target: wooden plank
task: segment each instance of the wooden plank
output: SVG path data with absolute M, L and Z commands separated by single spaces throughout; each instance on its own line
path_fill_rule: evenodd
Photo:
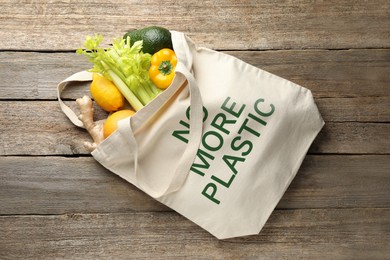
M 0 76 L 2 81 L 0 84 L 1 94 L 0 99 L 26 99 L 30 100 L 43 99 L 57 99 L 56 88 L 57 84 L 69 76 L 79 71 L 92 68 L 90 64 L 84 57 L 71 53 L 46 53 L 24 52 L 0 52 L 0 68 L 3 73 Z M 87 91 L 75 91 L 75 97 L 79 97 Z
M 371 97 L 337 98 L 319 98 L 315 100 L 319 110 L 325 122 L 390 122 L 390 96 L 385 97 Z
M 335 156 L 331 155 L 307 155 L 295 178 L 286 192 L 279 204 L 277 208 L 333 208 L 354 207 L 358 208 L 363 207 L 384 207 L 389 208 L 390 204 L 390 173 L 389 155 L 339 155 Z
M 41 214 L 62 214 L 71 212 L 86 213 L 114 213 L 154 211 L 169 211 L 169 209 L 136 188 L 102 167 L 93 158 L 87 157 L 75 158 L 53 157 L 0 157 L 0 215 Z M 327 156 L 307 155 L 296 177 L 278 205 L 277 209 L 332 208 L 390 207 L 390 173 L 389 155 L 353 156 L 348 155 L 338 156 Z
M 390 50 L 364 50 L 346 50 L 286 51 L 236 52 L 226 52 L 255 66 L 280 76 L 294 82 L 311 90 L 316 98 L 329 97 L 367 97 L 390 96 Z
M 72 158 L 56 157 L 0 157 L 0 206 L 0 215 L 5 214 L 61 214 L 71 212 L 106 213 L 111 212 L 150 211 L 158 211 L 167 210 L 167 208 L 117 176 L 104 168 L 91 157 Z
M 390 24 L 389 14 L 390 4 L 387 0 L 367 1 L 336 0 L 317 2 L 303 0 L 291 2 L 269 1 L 196 1 L 196 0 L 180 2 L 168 0 L 163 3 L 152 1 L 133 2 L 116 0 L 104 3 L 93 0 L 71 2 L 73 3 L 38 1 L 17 4 L 13 1 L 2 0 L 2 10 L 0 17 L 2 28 L 0 32 L 0 50 L 66 50 L 79 48 L 85 36 L 101 32 L 108 38 L 123 35 L 127 30 L 157 24 L 173 30 L 184 31 L 198 43 L 216 49 L 271 49 L 312 48 L 382 48 L 390 46 L 389 36 Z
M 60 109 L 57 101 L 37 101 L 25 102 L 3 101 L 0 104 L 0 123 L 1 127 L 0 150 L 0 155 L 59 155 L 88 154 L 81 143 L 91 140 L 86 131 L 73 126 Z M 350 107 L 345 107 L 346 113 L 344 118 L 338 113 L 343 112 L 343 103 L 335 107 L 331 106 L 328 113 L 323 106 L 327 123 L 313 144 L 309 152 L 320 153 L 354 153 L 358 154 L 377 153 L 390 153 L 390 124 L 386 123 L 334 122 L 330 122 L 333 115 L 337 121 L 341 118 L 346 121 L 363 120 L 374 121 L 379 119 L 388 121 L 389 117 L 385 116 L 389 114 L 388 98 L 374 98 L 370 104 L 363 108 L 359 102 Z M 98 113 L 97 119 L 104 118 L 104 113 Z M 75 106 L 73 100 L 70 105 Z M 377 111 L 378 107 L 384 111 Z M 354 113 L 352 118 L 347 117 Z M 358 108 L 356 114 L 354 108 Z M 385 103 L 377 106 L 381 102 Z
M 344 97 L 367 97 L 390 96 L 390 50 L 369 50 L 309 51 L 241 51 L 225 52 L 255 66 L 285 78 L 312 90 L 313 94 L 316 98 L 329 97 L 339 98 Z M 47 53 L 25 52 L 0 52 L 0 68 L 2 72 L 0 83 L 0 99 L 56 99 L 56 85 L 67 77 L 74 73 L 91 67 L 84 57 L 71 53 Z M 83 87 L 73 87 L 63 93 L 63 97 L 74 99 L 88 92 L 88 84 Z
M 325 210 L 312 209 L 308 210 L 280 210 L 274 211 L 261 233 L 257 235 L 219 241 L 196 225 L 175 213 L 139 213 L 117 214 L 83 214 L 28 216 L 0 216 L 0 249 L 0 259 L 12 259 L 57 258 L 98 259 L 105 258 L 127 258 L 170 259 L 174 258 L 219 259 L 243 259 L 250 258 L 273 259 L 280 258 L 331 259 L 335 258 L 360 259 L 386 259 L 390 253 L 389 243 L 390 209 L 329 209 Z
M 390 124 L 372 123 L 346 123 L 338 122 L 336 123 L 328 122 L 321 131 L 313 143 L 309 150 L 310 153 L 336 153 L 359 154 L 364 154 L 368 153 L 377 154 L 388 154 L 390 145 Z
M 1 102 L 0 116 L 1 122 L 1 136 L 0 155 L 10 155 L 12 154 L 29 155 L 72 154 L 87 154 L 83 146 L 83 141 L 91 140 L 87 132 L 72 125 L 59 108 L 59 105 L 52 102 L 14 102 Z

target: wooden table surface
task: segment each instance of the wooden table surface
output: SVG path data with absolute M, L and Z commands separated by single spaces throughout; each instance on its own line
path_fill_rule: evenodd
M 122 0 L 102 1 L 20 1 L 2 0 L 0 6 L 0 253 L 0 259 L 131 259 L 135 258 L 270 259 L 390 259 L 390 2 L 386 0 L 271 1 L 197 1 L 126 1 Z M 56 97 L 56 84 L 73 73 L 91 67 L 84 57 L 75 55 L 75 50 L 82 45 L 85 36 L 100 33 L 109 38 L 121 35 L 129 29 L 147 26 L 156 25 L 184 32 L 200 45 L 233 55 L 251 64 L 311 89 L 326 124 L 314 142 L 296 177 L 259 235 L 223 240 L 218 240 L 196 225 L 143 193 L 99 165 L 83 147 L 82 142 L 90 139 L 86 132 L 72 125 L 60 110 Z M 81 91 L 64 94 L 69 104 L 82 95 Z

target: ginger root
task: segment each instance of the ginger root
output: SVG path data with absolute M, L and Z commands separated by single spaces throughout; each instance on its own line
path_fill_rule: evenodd
M 93 139 L 93 143 L 89 142 L 84 142 L 84 145 L 87 150 L 91 152 L 104 140 L 103 133 L 103 122 L 101 121 L 96 121 L 96 123 L 93 119 L 93 116 L 94 112 L 93 103 L 90 97 L 88 96 L 84 96 L 81 98 L 76 99 L 76 102 L 79 107 L 80 111 L 79 119 L 82 121 L 85 128 Z

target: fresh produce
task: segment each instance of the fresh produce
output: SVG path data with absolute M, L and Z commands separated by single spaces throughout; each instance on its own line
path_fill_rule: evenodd
M 172 49 L 164 48 L 154 54 L 151 59 L 151 66 L 149 69 L 149 76 L 151 80 L 158 88 L 165 89 L 171 84 L 175 75 L 175 68 L 177 64 L 177 59 L 176 55 Z
M 114 114 L 109 115 L 106 121 L 104 122 L 103 127 L 103 132 L 104 138 L 106 138 L 114 132 L 118 127 L 118 122 L 121 120 L 131 116 L 135 114 L 135 111 L 126 109 L 127 110 L 122 110 L 112 113 Z
M 161 92 L 170 85 L 174 77 L 177 58 L 173 50 L 170 31 L 161 27 L 154 26 L 129 32 L 122 38 L 115 38 L 111 45 L 102 46 L 103 36 L 98 34 L 86 37 L 83 47 L 78 49 L 76 53 L 85 55 L 94 67 L 88 71 L 93 72 L 90 92 L 97 105 L 111 114 L 105 120 L 93 121 L 93 103 L 91 97 L 85 96 L 76 100 L 80 110 L 80 120 L 93 139 L 93 143 L 85 141 L 84 145 L 89 151 L 93 151 L 103 140 L 117 130 L 119 121 L 133 115 L 154 99 Z M 124 109 L 126 99 L 133 109 Z
M 92 96 L 97 104 L 106 111 L 111 112 L 119 110 L 123 108 L 124 104 L 124 97 L 114 84 L 102 75 L 97 73 L 93 73 L 92 80 L 90 87 L 90 91 Z
M 94 122 L 93 118 L 93 114 L 94 110 L 93 107 L 93 103 L 90 97 L 88 96 L 84 96 L 83 98 L 79 98 L 75 101 L 79 107 L 80 112 L 79 119 L 82 121 L 85 128 L 93 139 L 93 143 L 89 142 L 84 142 L 84 145 L 88 151 L 93 151 L 104 139 L 101 121 L 99 122 Z
M 151 55 L 141 51 L 142 47 L 142 41 L 135 42 L 130 47 L 130 39 L 128 36 L 126 41 L 120 38 L 114 40 L 112 46 L 105 49 L 99 45 L 103 42 L 103 35 L 96 35 L 93 37 L 87 35 L 84 45 L 84 49 L 81 48 L 77 50 L 77 54 L 84 54 L 94 66 L 90 71 L 99 73 L 108 79 L 112 81 L 134 109 L 137 111 L 141 109 L 158 95 L 161 91 L 149 80 L 148 70 L 150 66 Z
M 132 30 L 126 33 L 123 38 L 127 41 L 128 36 L 131 41 L 131 45 L 136 42 L 142 40 L 143 44 L 142 51 L 145 53 L 153 54 L 162 49 L 165 48 L 173 49 L 171 38 L 171 33 L 166 29 L 162 27 L 155 26 L 152 26 L 137 30 Z

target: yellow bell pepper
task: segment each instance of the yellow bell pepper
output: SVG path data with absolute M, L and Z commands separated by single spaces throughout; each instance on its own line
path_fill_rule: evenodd
M 161 89 L 166 89 L 172 82 L 175 75 L 175 68 L 177 64 L 177 59 L 176 55 L 172 49 L 164 48 L 154 54 L 151 59 L 151 65 L 149 69 L 149 75 L 150 79 L 154 84 L 156 86 Z

